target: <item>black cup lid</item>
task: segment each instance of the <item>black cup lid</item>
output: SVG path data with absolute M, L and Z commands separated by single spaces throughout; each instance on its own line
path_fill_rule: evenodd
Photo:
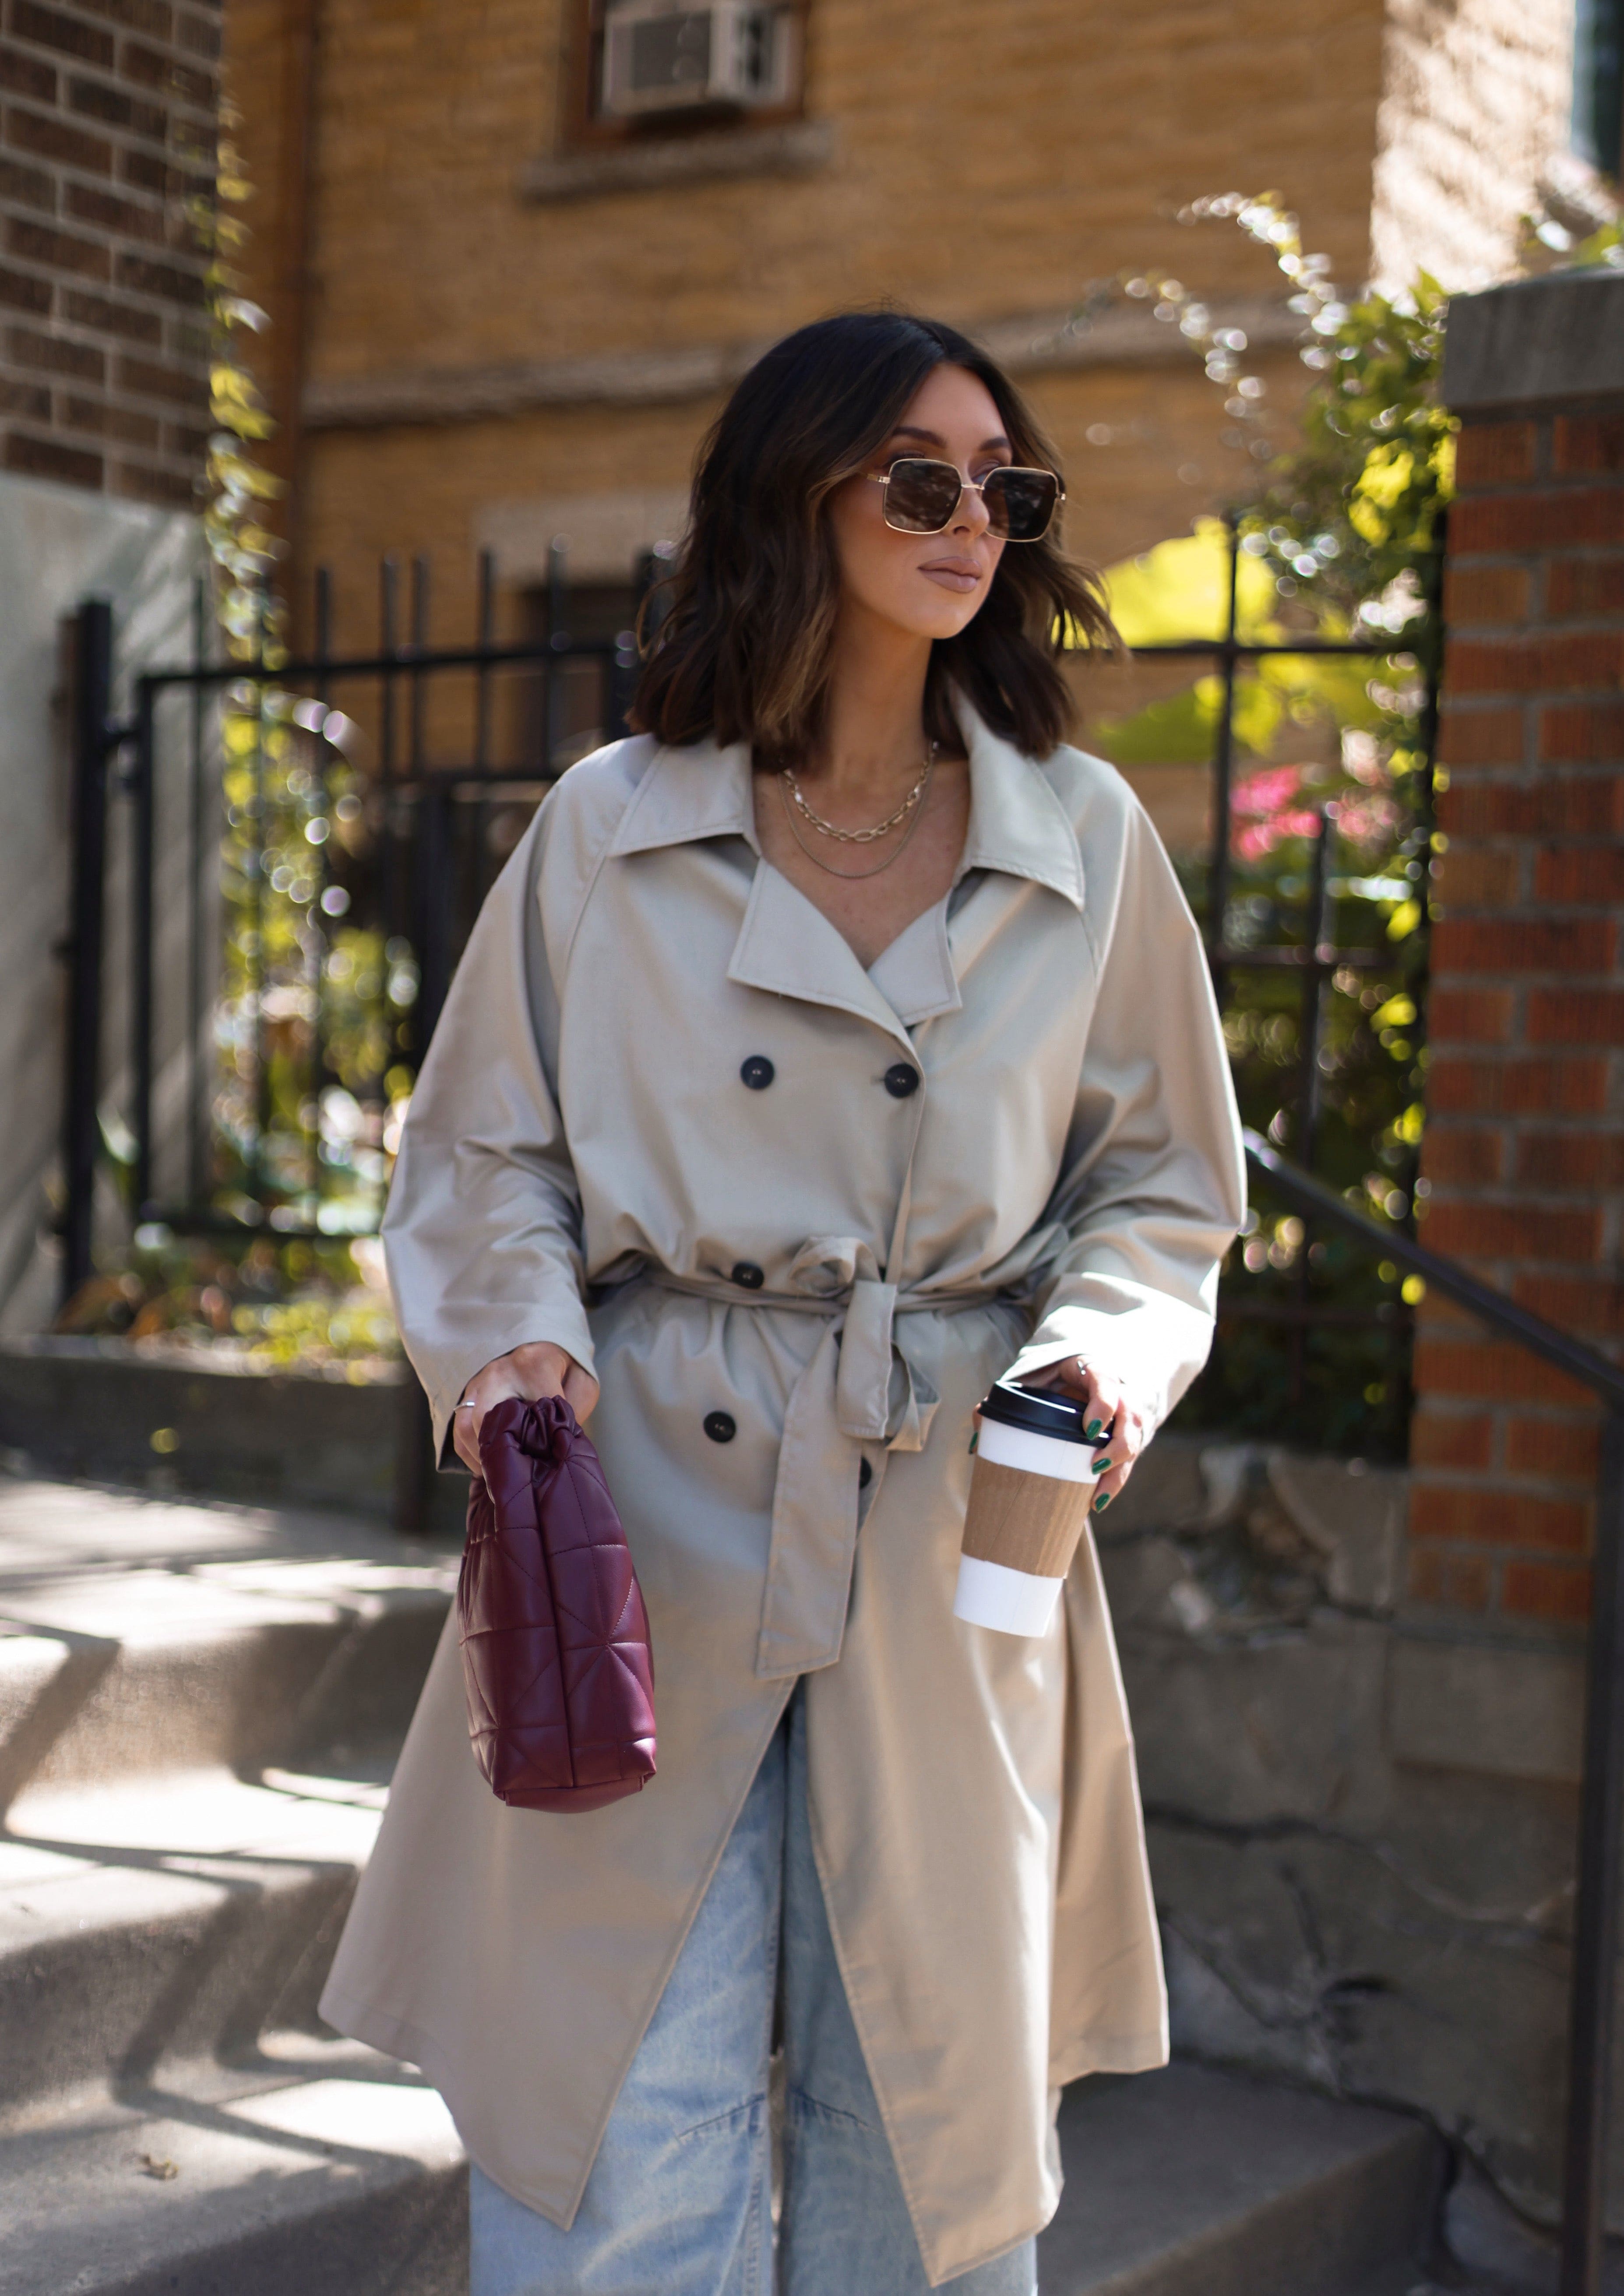
M 1091 1438 L 1085 1433 L 1087 1406 L 1057 1390 L 1031 1389 L 1003 1379 L 996 1382 L 980 1406 L 984 1418 L 1031 1433 L 1097 1447 L 1106 1438 Z

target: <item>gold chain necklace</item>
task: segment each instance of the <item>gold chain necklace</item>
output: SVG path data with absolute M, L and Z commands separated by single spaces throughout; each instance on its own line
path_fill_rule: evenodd
M 807 800 L 791 767 L 781 768 L 782 778 L 801 817 L 818 833 L 840 842 L 863 845 L 875 841 L 899 824 L 920 803 L 930 779 L 935 759 L 937 744 L 933 742 L 930 744 L 921 775 L 898 808 L 890 816 L 874 826 L 855 831 L 843 830 L 818 815 Z
M 796 799 L 814 825 L 845 842 L 868 842 L 895 825 L 911 810 L 912 817 L 892 852 L 873 868 L 853 871 L 833 868 L 808 846 L 798 829 L 789 791 L 795 787 L 790 769 L 781 769 L 778 777 L 787 826 L 795 843 L 808 859 L 822 872 L 846 882 L 857 882 L 882 873 L 897 861 L 911 840 L 923 815 L 923 802 L 935 767 L 937 744 L 931 743 L 922 778 L 897 814 L 876 829 L 860 832 L 843 832 L 819 820 L 794 789 Z

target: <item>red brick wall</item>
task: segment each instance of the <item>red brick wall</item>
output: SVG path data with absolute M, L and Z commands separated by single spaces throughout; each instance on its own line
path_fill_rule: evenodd
M 181 203 L 197 172 L 187 155 L 213 147 L 219 39 L 218 0 L 4 0 L 0 41 L 0 468 L 183 507 L 193 504 L 206 438 L 207 341 L 201 317 L 202 269 Z
M 1424 1242 L 1467 1261 L 1523 1303 L 1607 1351 L 1624 1333 L 1624 970 L 1620 905 L 1624 897 L 1624 405 L 1588 414 L 1466 422 L 1460 436 L 1459 497 L 1450 521 L 1439 819 L 1448 844 L 1438 870 L 1441 914 L 1434 933 Z M 1428 1304 L 1418 1339 L 1409 1590 L 1417 1601 L 1525 1619 L 1578 1621 L 1587 1611 L 1591 1486 L 1598 1416 L 1585 1390 L 1439 1305 Z

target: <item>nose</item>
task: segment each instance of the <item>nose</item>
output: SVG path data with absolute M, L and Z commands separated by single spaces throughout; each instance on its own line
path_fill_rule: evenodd
M 989 529 L 990 520 L 981 492 L 964 473 L 964 483 L 950 530 L 956 536 L 963 536 L 971 541 L 979 540 Z

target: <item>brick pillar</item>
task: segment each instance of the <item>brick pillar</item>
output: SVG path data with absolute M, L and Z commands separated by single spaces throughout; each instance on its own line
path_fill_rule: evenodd
M 1441 916 L 1434 931 L 1423 1240 L 1608 1353 L 1624 1333 L 1624 275 L 1572 274 L 1503 286 L 1451 306 L 1444 396 L 1463 419 L 1446 583 L 1448 643 L 1440 747 Z M 1587 1612 L 1590 1505 L 1599 1414 L 1585 1390 L 1439 1302 L 1426 1304 L 1417 1351 L 1408 1589 L 1415 1603 L 1527 1620 L 1579 1621 Z

